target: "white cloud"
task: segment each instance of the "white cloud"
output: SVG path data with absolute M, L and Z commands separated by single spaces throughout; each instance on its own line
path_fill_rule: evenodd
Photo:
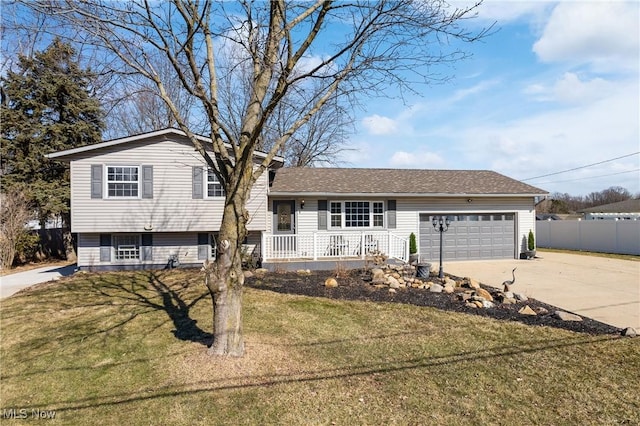
M 428 169 L 440 167 L 445 164 L 444 160 L 437 154 L 429 152 L 424 152 L 420 151 L 414 152 L 397 151 L 392 155 L 389 164 L 394 167 L 405 168 L 413 168 L 411 167 Z
M 393 119 L 375 114 L 374 115 L 366 117 L 362 119 L 362 124 L 369 134 L 376 135 L 387 135 L 397 133 L 399 127 L 397 121 Z
M 640 23 L 640 2 L 588 2 L 562 2 L 555 7 L 546 25 L 540 38 L 533 46 L 533 50 L 543 62 L 565 62 L 577 64 L 588 64 L 599 70 L 610 71 L 618 68 L 634 70 L 638 68 L 640 40 L 638 36 Z
M 583 79 L 575 73 L 567 72 L 553 84 L 543 84 L 539 83 L 533 84 L 525 88 L 524 93 L 528 95 L 533 95 L 535 100 L 540 101 L 549 102 L 547 101 L 569 104 L 582 104 L 606 97 L 615 89 L 615 83 L 601 78 L 594 78 L 590 80 Z
M 320 56 L 303 56 L 297 63 L 295 68 L 294 73 L 304 73 L 309 72 L 313 69 L 321 64 L 323 60 Z
M 484 80 L 473 86 L 455 91 L 452 97 L 448 99 L 448 102 L 455 103 L 464 100 L 469 97 L 480 94 L 490 89 L 499 83 L 499 81 L 495 79 L 491 80 Z
M 481 165 L 519 179 L 537 176 L 597 162 L 638 151 L 638 142 L 640 138 L 640 108 L 637 94 L 640 89 L 637 79 L 610 84 L 608 94 L 592 101 L 544 111 L 508 122 L 495 121 L 464 129 L 450 136 L 460 142 L 461 162 Z M 528 182 L 553 192 L 558 190 L 576 195 L 597 191 L 616 185 L 625 187 L 632 192 L 639 191 L 638 172 L 557 185 L 553 182 L 565 182 L 569 180 L 633 170 L 638 168 L 638 157 L 605 164 L 600 167 L 587 169 Z M 585 83 L 572 81 L 571 77 L 561 80 L 568 86 L 575 85 L 579 87 Z

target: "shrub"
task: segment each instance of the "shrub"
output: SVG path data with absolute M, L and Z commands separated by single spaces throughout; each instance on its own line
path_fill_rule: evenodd
M 410 234 L 409 243 L 409 248 L 410 254 L 414 254 L 417 253 L 417 247 L 416 236 L 413 232 Z
M 533 230 L 530 230 L 528 236 L 528 249 L 529 251 L 533 251 L 535 248 L 535 244 L 534 235 L 532 231 Z

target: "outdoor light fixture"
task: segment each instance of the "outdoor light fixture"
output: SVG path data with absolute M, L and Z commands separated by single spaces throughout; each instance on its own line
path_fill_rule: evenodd
M 305 201 L 303 198 L 300 203 L 301 210 L 302 209 L 304 209 Z
M 439 273 L 438 278 L 444 278 L 443 265 L 443 234 L 448 230 L 450 223 L 449 217 L 445 216 L 434 216 L 432 220 L 432 224 L 435 230 L 440 233 L 440 256 Z

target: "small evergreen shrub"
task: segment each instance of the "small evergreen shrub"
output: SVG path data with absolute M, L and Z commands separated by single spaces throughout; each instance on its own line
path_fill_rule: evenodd
M 528 249 L 529 251 L 533 251 L 535 248 L 535 244 L 534 235 L 532 231 L 533 230 L 530 230 L 528 236 Z
M 410 234 L 409 242 L 409 246 L 410 254 L 414 254 L 417 253 L 417 248 L 416 235 L 413 233 Z

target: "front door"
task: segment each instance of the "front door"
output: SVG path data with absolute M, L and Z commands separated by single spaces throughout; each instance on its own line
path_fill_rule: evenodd
M 285 258 L 297 257 L 296 247 L 295 224 L 295 201 L 291 200 L 279 200 L 273 202 L 273 231 L 274 235 L 273 242 L 274 257 Z
M 274 221 L 274 234 L 295 234 L 295 201 L 291 200 L 273 201 Z

